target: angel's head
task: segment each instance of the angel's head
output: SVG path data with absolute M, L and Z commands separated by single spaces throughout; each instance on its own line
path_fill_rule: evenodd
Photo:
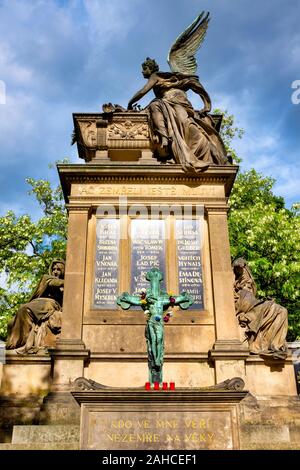
M 147 57 L 145 61 L 142 65 L 142 73 L 145 79 L 150 77 L 152 73 L 157 72 L 159 69 L 159 67 L 155 60 L 148 57 Z

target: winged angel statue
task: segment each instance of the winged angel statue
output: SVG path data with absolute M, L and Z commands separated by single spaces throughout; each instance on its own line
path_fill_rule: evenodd
M 151 137 L 154 149 L 154 154 L 161 160 L 169 161 L 173 159 L 177 164 L 181 164 L 184 171 L 203 171 L 211 164 L 227 164 L 226 151 L 222 139 L 214 127 L 214 123 L 209 113 L 211 109 L 211 99 L 196 75 L 197 65 L 195 55 L 204 40 L 210 19 L 208 13 L 202 12 L 194 21 L 176 40 L 169 51 L 168 60 L 171 72 L 161 72 L 156 61 L 148 57 L 142 65 L 143 76 L 148 80 L 144 87 L 131 98 L 128 104 L 128 110 L 132 110 L 135 103 L 152 89 L 156 97 L 147 107 L 150 118 Z M 187 90 L 191 90 L 200 96 L 204 104 L 203 109 L 199 111 L 194 110 L 186 94 Z

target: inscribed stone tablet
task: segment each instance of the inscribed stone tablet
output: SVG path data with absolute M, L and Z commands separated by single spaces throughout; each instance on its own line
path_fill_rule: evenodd
M 152 268 L 158 268 L 163 273 L 164 281 L 161 285 L 165 285 L 165 221 L 161 220 L 150 220 L 134 219 L 131 223 L 131 293 L 138 293 L 143 288 L 149 288 L 150 286 L 149 282 L 145 279 L 146 273 Z
M 116 299 L 118 292 L 118 274 L 119 252 L 119 219 L 97 219 L 96 232 L 95 269 L 93 303 L 95 309 L 116 309 Z
M 201 310 L 204 308 L 203 299 L 203 286 L 202 275 L 201 252 L 201 231 L 200 220 L 196 219 L 194 220 L 176 220 L 176 238 L 178 267 L 178 278 L 179 292 L 186 292 L 192 295 L 194 303 L 190 308 L 190 310 Z

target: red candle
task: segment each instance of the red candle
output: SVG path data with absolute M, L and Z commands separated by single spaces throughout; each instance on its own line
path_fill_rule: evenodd
M 167 390 L 168 388 L 168 384 L 165 382 L 163 382 L 162 387 L 163 390 Z
M 175 390 L 175 382 L 170 382 L 169 390 Z
M 154 390 L 159 390 L 159 383 L 158 382 L 154 382 Z
M 146 382 L 145 385 L 145 390 L 151 390 L 151 387 L 150 382 Z

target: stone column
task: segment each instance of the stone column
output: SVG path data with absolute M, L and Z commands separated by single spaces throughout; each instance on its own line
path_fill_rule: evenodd
M 46 400 L 49 409 L 49 403 L 55 404 L 60 403 L 59 407 L 52 406 L 51 413 L 50 420 L 57 421 L 54 415 L 59 412 L 59 408 L 66 404 L 66 409 L 69 409 L 68 401 L 74 401 L 69 392 L 75 379 L 83 375 L 84 363 L 89 358 L 89 351 L 85 349 L 85 346 L 82 340 L 82 325 L 84 298 L 84 292 L 86 261 L 87 234 L 89 214 L 89 205 L 76 205 L 69 204 L 67 206 L 69 213 L 65 279 L 62 322 L 62 329 L 60 337 L 56 344 L 56 348 L 52 349 L 50 352 L 54 362 L 53 382 L 50 394 Z
M 245 359 L 249 354 L 248 347 L 241 343 L 239 328 L 235 313 L 233 289 L 233 277 L 232 273 L 227 218 L 228 205 L 226 204 L 215 206 L 206 206 L 206 211 L 208 223 L 212 276 L 215 319 L 216 341 L 210 353 L 211 359 L 215 362 L 216 380 L 217 383 L 235 376 L 239 376 L 245 380 Z

